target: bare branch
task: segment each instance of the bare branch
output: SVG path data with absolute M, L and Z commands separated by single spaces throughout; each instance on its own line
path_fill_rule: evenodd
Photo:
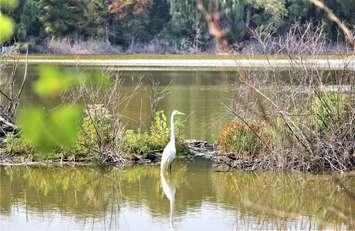
M 325 5 L 324 2 L 323 2 L 319 0 L 310 0 L 310 2 L 311 2 L 326 13 L 328 18 L 332 21 L 336 23 L 339 28 L 341 29 L 344 34 L 346 38 L 352 46 L 355 51 L 355 39 L 350 29 L 334 14 L 332 10 Z

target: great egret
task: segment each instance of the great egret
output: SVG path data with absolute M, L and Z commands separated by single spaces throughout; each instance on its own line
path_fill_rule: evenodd
M 164 149 L 162 156 L 161 163 L 161 171 L 162 171 L 168 168 L 169 168 L 171 172 L 171 164 L 174 159 L 176 155 L 175 139 L 174 126 L 174 116 L 177 115 L 185 115 L 185 114 L 176 110 L 173 110 L 173 112 L 171 114 L 170 128 L 171 132 L 170 136 L 170 140 L 169 142 Z
M 176 190 L 171 178 L 169 175 L 164 175 L 167 173 L 163 171 L 160 173 L 161 179 L 161 185 L 164 193 L 168 199 L 169 200 L 170 214 L 170 229 L 173 230 L 174 230 L 174 224 L 173 222 L 174 218 L 175 200 L 175 194 Z

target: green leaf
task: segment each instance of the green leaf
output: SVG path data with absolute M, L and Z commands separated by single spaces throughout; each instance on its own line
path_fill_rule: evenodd
M 21 111 L 18 118 L 18 124 L 20 125 L 22 133 L 22 137 L 37 147 L 38 150 L 43 156 L 47 156 L 51 154 L 56 147 L 70 147 L 75 143 L 80 129 L 82 117 L 82 111 L 79 106 L 65 105 L 60 107 L 48 114 L 47 112 L 40 108 L 26 108 Z
M 10 38 L 13 33 L 14 23 L 12 19 L 3 15 L 0 14 L 0 43 L 4 42 Z
M 95 86 L 102 87 L 107 87 L 111 82 L 110 77 L 103 73 L 95 73 L 88 75 L 88 74 L 70 71 L 60 71 L 58 68 L 50 66 L 40 66 L 39 71 L 39 78 L 33 86 L 34 91 L 42 98 L 52 98 L 58 96 L 60 93 L 80 84 L 91 84 Z
M 76 78 L 72 78 L 66 74 L 62 72 L 60 72 L 57 68 L 49 66 L 40 66 L 39 71 L 39 78 L 35 83 L 33 86 L 35 92 L 41 97 L 54 97 L 60 94 L 61 92 L 66 90 L 70 88 L 75 82 Z
M 41 135 L 42 135 L 39 131 L 43 130 L 44 125 L 43 122 L 45 119 L 43 110 L 39 108 L 24 108 L 20 113 L 18 121 L 20 128 L 21 126 L 22 137 L 26 139 L 30 139 L 36 143 L 41 139 Z
M 68 147 L 73 145 L 75 142 L 80 128 L 82 116 L 82 109 L 78 106 L 70 105 L 66 105 L 60 107 L 51 113 L 51 126 L 52 132 L 54 132 L 57 143 L 60 146 L 64 146 Z
M 0 6 L 2 7 L 15 8 L 17 5 L 17 1 L 15 0 L 0 0 Z
M 50 138 L 46 134 L 46 129 L 47 129 L 45 113 L 43 109 L 39 108 L 24 108 L 20 113 L 18 119 L 18 123 L 21 128 L 22 138 L 23 138 L 36 146 L 41 153 L 45 153 L 50 151 L 53 147 L 53 142 L 45 142 Z

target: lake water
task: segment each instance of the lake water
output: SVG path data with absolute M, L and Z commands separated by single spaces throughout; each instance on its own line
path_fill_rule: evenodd
M 355 217 L 355 202 L 330 176 L 293 173 L 229 173 L 212 171 L 209 161 L 196 159 L 186 163 L 177 162 L 173 167 L 173 174 L 160 176 L 159 166 L 141 166 L 122 170 L 118 169 L 100 169 L 89 167 L 0 167 L 0 230 L 6 230 L 272 230 L 309 230 L 322 229 L 353 230 L 349 221 Z M 355 178 L 343 176 L 340 180 L 347 189 L 355 189 Z
M 355 191 L 355 176 L 340 176 L 340 185 L 335 178 L 327 175 L 315 175 L 295 173 L 273 173 L 269 172 L 257 173 L 238 172 L 232 173 L 216 172 L 206 160 L 196 159 L 186 163 L 179 162 L 174 165 L 172 175 L 160 175 L 159 166 L 142 166 L 126 169 L 102 169 L 91 167 L 0 167 L 0 230 L 235 230 L 316 230 L 321 229 L 354 230 L 355 200 L 346 190 Z M 149 104 L 149 86 L 152 79 L 160 82 L 160 88 L 168 88 L 169 94 L 159 103 L 158 108 L 168 113 L 175 109 L 187 113 L 184 134 L 188 138 L 213 140 L 226 122 L 231 118 L 224 105 L 229 103 L 231 94 L 235 88 L 239 86 L 237 72 L 165 71 L 126 72 L 109 71 L 123 82 L 119 90 L 126 96 L 132 95 L 127 105 L 121 108 L 120 113 L 127 128 L 148 129 L 151 116 Z M 61 99 L 44 102 L 39 100 L 32 91 L 31 84 L 38 76 L 35 66 L 30 65 L 28 75 L 30 80 L 25 87 L 21 106 L 32 104 L 39 104 L 52 107 L 60 103 Z M 274 77 L 285 82 L 285 86 L 298 85 L 301 80 L 296 77 L 292 78 L 285 73 L 280 72 Z M 325 78 L 330 78 L 326 82 L 332 85 L 332 77 L 342 78 L 337 72 L 324 72 Z M 9 71 L 0 73 L 3 87 L 5 77 L 9 75 Z M 345 74 L 343 84 L 355 83 Z M 17 74 L 17 82 L 22 75 L 20 67 Z M 134 92 L 135 88 L 140 81 L 142 86 Z M 88 72 L 98 69 L 84 68 Z
M 167 88 L 168 94 L 160 102 L 158 106 L 158 110 L 163 110 L 169 117 L 171 111 L 175 109 L 187 113 L 185 124 L 184 134 L 187 138 L 208 139 L 214 138 L 225 122 L 229 120 L 230 116 L 223 105 L 229 101 L 228 94 L 232 88 L 232 84 L 236 82 L 237 76 L 235 72 L 225 72 L 175 71 L 142 71 L 144 72 L 110 70 L 108 74 L 114 76 L 113 79 L 119 79 L 123 81 L 119 90 L 123 95 L 132 95 L 127 106 L 120 110 L 120 114 L 127 127 L 135 129 L 140 128 L 144 130 L 148 128 L 151 120 L 150 106 L 149 105 L 150 88 L 152 80 L 158 82 L 161 90 Z M 22 97 L 22 105 L 37 104 L 48 105 L 48 102 L 40 101 L 34 94 L 31 86 L 33 82 L 38 76 L 37 65 L 29 65 L 28 77 L 29 81 L 25 87 Z M 79 70 L 88 73 L 102 70 L 101 68 L 83 67 Z M 19 86 L 22 79 L 23 68 L 19 68 L 16 78 Z M 52 100 L 49 106 L 54 106 L 60 103 L 60 100 Z M 0 74 L 2 78 L 9 76 L 10 70 Z M 141 84 L 137 91 L 133 91 L 140 82 Z M 61 69 L 67 69 L 72 70 L 77 68 L 69 67 Z
M 85 67 L 61 66 L 61 70 L 70 70 L 81 71 L 87 73 L 91 73 L 95 71 L 102 71 L 106 72 L 115 79 L 119 79 L 122 81 L 119 91 L 122 95 L 131 96 L 127 104 L 121 105 L 120 115 L 127 128 L 147 130 L 150 126 L 151 118 L 150 106 L 151 84 L 153 80 L 159 84 L 159 89 L 167 89 L 168 93 L 159 103 L 157 109 L 162 110 L 169 116 L 171 111 L 176 109 L 187 114 L 184 125 L 184 134 L 186 138 L 204 139 L 212 141 L 222 129 L 224 124 L 232 118 L 232 115 L 227 111 L 225 106 L 230 104 L 231 98 L 237 89 L 241 89 L 245 91 L 246 87 L 241 85 L 238 80 L 238 73 L 231 71 L 191 71 L 187 70 L 183 71 L 121 71 L 115 68 Z M 272 89 L 269 95 L 273 95 L 279 99 L 290 94 L 289 89 L 281 89 L 272 85 L 277 81 L 287 87 L 293 86 L 296 88 L 301 86 L 301 90 L 307 86 L 309 80 L 303 79 L 303 72 L 283 70 L 277 71 L 265 71 L 259 69 L 252 72 L 252 74 L 266 83 L 260 86 Z M 21 106 L 25 106 L 31 104 L 38 104 L 53 107 L 61 103 L 61 99 L 53 99 L 50 101 L 40 101 L 33 92 L 32 85 L 33 81 L 38 78 L 38 65 L 29 65 L 28 72 L 28 81 L 24 89 Z M 354 82 L 354 72 L 348 71 L 320 71 L 320 75 L 324 77 L 324 82 L 329 84 L 340 83 L 350 87 Z M 23 75 L 23 67 L 19 67 L 16 73 L 16 78 L 19 86 Z M 1 80 L 0 85 L 5 85 L 4 79 L 10 75 L 11 69 L 0 73 Z M 244 97 L 237 101 L 250 101 L 249 97 Z M 135 91 L 137 84 L 141 86 Z M 286 103 L 291 103 L 285 98 Z

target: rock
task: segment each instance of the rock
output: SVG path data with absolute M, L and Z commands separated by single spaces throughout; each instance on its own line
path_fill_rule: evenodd
M 186 146 L 193 155 L 198 156 L 209 158 L 212 158 L 216 153 L 216 148 L 214 144 L 210 144 L 206 141 L 201 140 L 189 139 L 191 140 L 186 140 L 184 144 L 186 145 Z
M 12 133 L 14 134 L 18 133 L 19 129 L 17 128 L 18 127 L 5 118 L 6 117 L 0 116 L 0 142 L 3 143 L 4 141 L 4 139 L 8 133 Z
M 146 156 L 145 154 L 143 158 L 150 161 L 150 162 L 154 162 L 153 163 L 158 161 L 159 160 L 158 155 L 160 154 L 156 153 L 150 152 L 152 153 L 147 153 Z

